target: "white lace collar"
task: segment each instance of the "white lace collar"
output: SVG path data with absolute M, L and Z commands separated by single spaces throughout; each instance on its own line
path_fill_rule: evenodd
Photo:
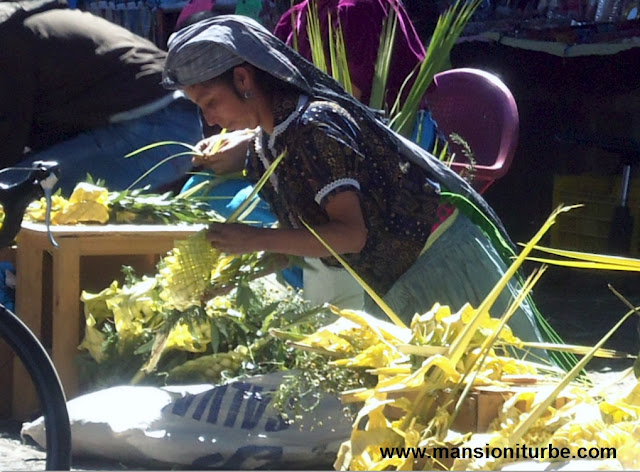
M 276 158 L 275 145 L 276 138 L 286 130 L 299 116 L 307 102 L 309 98 L 305 95 L 300 95 L 297 104 L 296 109 L 291 112 L 289 116 L 280 123 L 274 127 L 272 134 L 269 136 L 268 147 L 272 159 Z M 254 148 L 266 171 L 271 165 L 271 158 L 267 158 L 262 145 L 264 134 L 263 129 L 260 127 L 254 138 Z M 275 172 L 270 175 L 269 179 L 277 193 L 278 190 L 278 180 Z

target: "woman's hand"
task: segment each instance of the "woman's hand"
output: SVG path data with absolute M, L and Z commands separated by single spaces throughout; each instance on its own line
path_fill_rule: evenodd
M 260 228 L 238 223 L 211 223 L 206 237 L 212 246 L 223 252 L 230 254 L 242 254 L 251 252 L 262 251 L 307 257 L 323 257 L 331 254 L 315 236 L 304 228 L 297 229 L 287 228 Z M 327 203 L 326 208 L 330 221 L 314 228 L 322 239 L 338 254 L 353 253 L 359 253 L 367 242 L 367 230 L 360 207 L 359 197 L 357 193 L 352 191 L 346 191 L 336 195 Z
M 241 171 L 244 167 L 247 150 L 252 138 L 254 137 L 255 131 L 246 129 L 227 133 L 224 132 L 204 139 L 195 146 L 202 154 L 193 156 L 192 162 L 195 167 L 201 166 L 212 170 L 217 174 L 224 174 Z
M 211 244 L 215 248 L 227 254 L 242 254 L 254 252 L 261 250 L 259 242 L 261 233 L 268 230 L 253 227 L 246 224 L 238 223 L 211 223 L 206 234 L 206 238 Z

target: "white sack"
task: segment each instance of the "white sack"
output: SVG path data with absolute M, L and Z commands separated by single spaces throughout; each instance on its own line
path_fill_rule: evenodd
M 343 413 L 343 406 L 336 396 L 325 395 L 318 406 L 302 420 L 287 425 L 272 405 L 270 395 L 264 395 L 276 390 L 282 381 L 283 373 L 279 372 L 218 386 L 204 385 L 165 387 L 127 386 L 114 387 L 81 396 L 67 402 L 71 420 L 74 455 L 100 457 L 131 463 L 174 466 L 198 469 L 209 468 L 232 469 L 279 468 L 303 468 L 307 466 L 331 468 L 341 442 L 349 438 L 352 426 L 350 421 Z M 45 445 L 43 417 L 23 425 L 22 434 L 31 437 L 41 446 Z

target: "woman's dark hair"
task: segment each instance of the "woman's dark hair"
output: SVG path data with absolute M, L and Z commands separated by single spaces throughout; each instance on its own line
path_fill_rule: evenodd
M 282 94 L 289 91 L 293 88 L 297 90 L 297 88 L 254 66 L 256 81 L 259 84 L 261 91 L 267 95 Z M 226 71 L 215 78 L 209 80 L 208 83 L 222 82 L 228 86 L 233 90 L 237 97 L 243 98 L 242 94 L 235 87 L 233 76 L 234 67 Z M 245 63 L 237 67 L 241 67 L 249 64 Z
M 255 68 L 255 74 L 257 83 L 259 83 L 261 88 L 263 92 L 270 95 L 275 94 L 280 94 L 288 92 L 294 89 L 300 91 L 296 87 L 277 78 L 265 71 L 261 69 Z
M 230 87 L 239 98 L 242 98 L 241 94 L 238 91 L 235 86 L 233 78 L 233 74 L 234 68 L 231 68 L 224 72 L 220 75 L 212 79 L 206 81 L 207 84 L 211 84 L 221 82 Z

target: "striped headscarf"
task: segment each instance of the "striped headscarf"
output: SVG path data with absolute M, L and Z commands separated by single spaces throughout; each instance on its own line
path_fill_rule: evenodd
M 181 88 L 215 78 L 233 67 L 246 62 L 273 75 L 283 81 L 291 84 L 310 94 L 311 88 L 306 80 L 282 50 L 288 48 L 261 25 L 253 19 L 238 15 L 222 15 L 203 20 L 172 34 L 168 42 L 169 53 L 166 60 L 163 78 L 163 86 L 170 89 Z

